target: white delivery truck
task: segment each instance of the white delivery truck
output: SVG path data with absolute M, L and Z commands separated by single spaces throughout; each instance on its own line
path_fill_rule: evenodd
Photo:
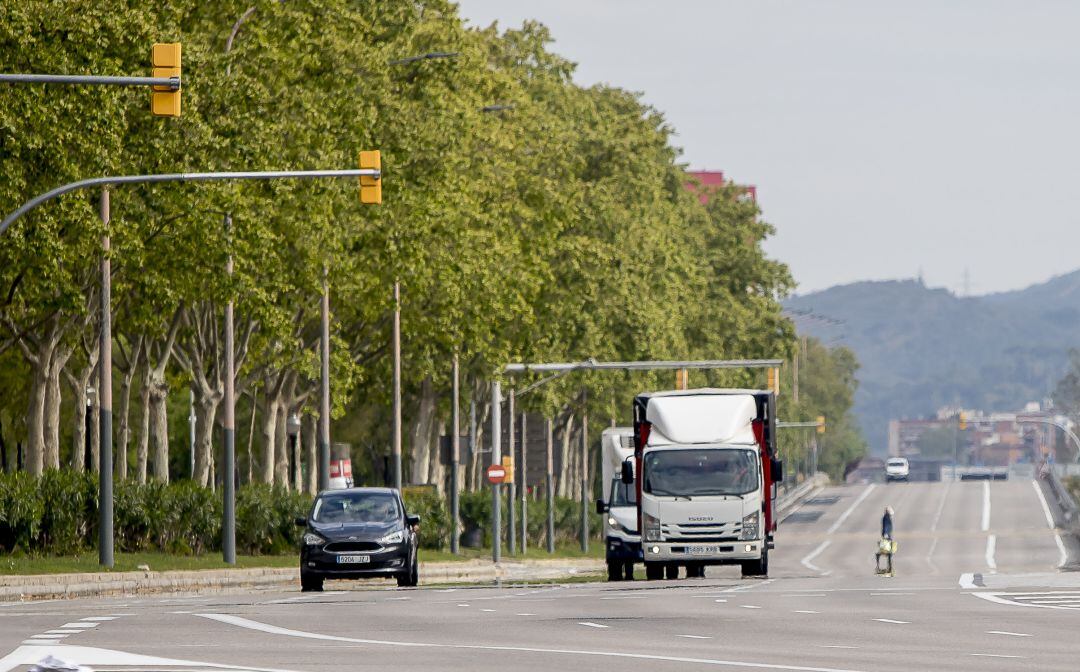
M 622 479 L 623 463 L 628 464 L 631 470 L 634 457 L 633 427 L 616 427 L 603 430 L 601 439 L 603 496 L 596 501 L 597 512 L 603 515 L 608 581 L 633 580 L 634 564 L 642 561 L 641 542 L 637 523 L 638 519 L 636 489 L 633 483 L 624 483 Z
M 685 567 L 687 576 L 703 576 L 706 565 L 739 564 L 744 576 L 762 576 L 768 574 L 768 559 L 776 523 L 773 513 L 777 482 L 782 480 L 782 463 L 777 456 L 775 396 L 768 391 L 705 388 L 640 394 L 634 400 L 635 469 L 623 468 L 622 481 L 635 484 L 647 579 L 678 578 L 679 567 Z

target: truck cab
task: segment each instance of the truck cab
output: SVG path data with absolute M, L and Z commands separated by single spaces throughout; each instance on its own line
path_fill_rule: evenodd
M 602 480 L 605 489 L 603 495 L 596 503 L 598 513 L 603 515 L 603 528 L 609 581 L 633 580 L 634 564 L 642 561 L 641 539 L 638 530 L 637 491 L 632 479 L 628 483 L 623 482 L 622 475 L 625 463 L 632 472 L 634 455 L 633 427 L 616 427 L 604 430 L 601 438 L 602 456 Z
M 743 576 L 762 576 L 768 574 L 768 557 L 775 525 L 773 510 L 777 482 L 782 478 L 782 465 L 775 451 L 775 398 L 770 391 L 710 389 L 648 393 L 635 398 L 635 478 L 643 553 L 647 579 L 677 578 L 680 566 L 685 568 L 687 577 L 703 576 L 705 565 L 740 564 Z

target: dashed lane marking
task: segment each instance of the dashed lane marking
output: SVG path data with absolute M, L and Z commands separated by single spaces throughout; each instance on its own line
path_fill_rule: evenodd
M 874 618 L 872 620 L 884 623 L 895 624 L 910 624 L 910 622 L 899 620 L 890 619 L 884 618 Z
M 1003 654 L 976 653 L 971 653 L 967 655 L 978 657 L 1002 658 L 1017 659 L 1025 658 L 1024 656 Z
M 761 607 L 756 605 L 738 605 L 742 608 L 749 609 L 761 609 Z
M 809 610 L 794 610 L 793 613 L 808 614 L 817 614 L 821 613 L 819 611 Z
M 1031 637 L 1031 634 L 1005 631 L 985 631 L 989 634 L 1018 637 Z
M 517 616 L 526 616 L 524 617 L 530 616 L 534 616 L 537 614 L 531 613 L 518 613 Z
M 725 599 L 715 599 L 714 601 L 717 603 L 727 603 L 727 600 Z
M 995 558 L 996 550 L 996 535 L 992 534 L 988 534 L 986 543 L 985 561 L 992 574 L 996 572 L 997 567 Z
M 609 627 L 609 626 L 592 622 L 579 622 L 578 624 L 583 626 L 595 628 L 605 629 Z
M 989 530 L 991 515 L 991 507 L 990 488 L 989 481 L 983 481 L 983 504 L 981 524 L 981 531 L 985 532 Z
M 488 609 L 484 608 L 486 609 L 481 609 L 482 612 L 494 612 L 497 610 L 493 609 Z
M 854 511 L 866 498 L 875 488 L 877 484 L 870 484 L 827 530 L 827 534 L 831 535 L 837 531 L 840 527 Z
M 708 636 L 695 635 L 685 634 L 681 634 L 676 636 L 682 638 L 694 639 L 698 639 L 705 640 L 712 639 L 712 637 Z

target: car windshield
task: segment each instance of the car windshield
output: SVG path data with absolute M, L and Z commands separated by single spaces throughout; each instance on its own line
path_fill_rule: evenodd
M 691 450 L 660 450 L 647 453 L 645 462 L 643 490 L 655 495 L 669 496 L 743 495 L 758 488 L 757 462 L 758 458 L 756 451 L 745 449 L 695 449 Z
M 636 488 L 634 483 L 624 484 L 619 477 L 612 479 L 610 503 L 610 507 L 619 507 L 636 506 L 637 501 L 636 494 Z
M 325 523 L 385 523 L 397 521 L 401 517 L 397 498 L 389 493 L 351 492 L 325 494 L 317 500 L 311 518 L 314 522 Z

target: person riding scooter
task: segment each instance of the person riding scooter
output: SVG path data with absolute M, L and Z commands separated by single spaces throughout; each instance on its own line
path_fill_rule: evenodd
M 893 524 L 893 510 L 891 506 L 885 506 L 884 513 L 882 520 L 882 530 L 881 537 L 887 539 L 892 540 Z

